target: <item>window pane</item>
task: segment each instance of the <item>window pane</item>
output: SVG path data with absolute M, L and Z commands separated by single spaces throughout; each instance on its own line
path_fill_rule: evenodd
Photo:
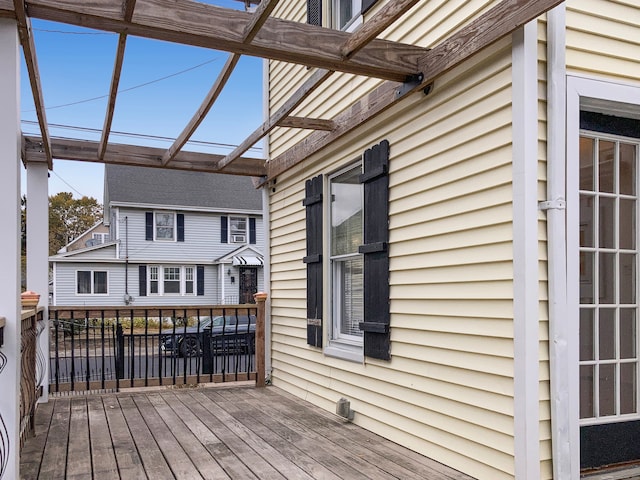
M 599 264 L 599 295 L 600 303 L 609 304 L 614 303 L 614 284 L 615 280 L 614 271 L 615 254 L 611 253 L 600 253 L 599 256 L 600 261 Z
M 193 271 L 194 271 L 193 267 L 186 267 L 185 270 L 185 293 L 188 294 L 193 294 L 194 292 L 194 278 Z
M 620 245 L 620 249 L 636 249 L 636 234 L 635 236 L 636 228 L 636 204 L 635 200 L 630 200 L 620 199 L 620 207 L 619 205 L 620 213 L 619 225 Z
M 615 228 L 614 230 L 615 221 L 614 217 L 615 211 L 615 198 L 601 197 L 599 199 L 599 248 L 615 248 L 614 237 Z
M 599 312 L 598 332 L 599 336 L 599 360 L 615 359 L 615 346 L 616 342 L 615 331 L 615 309 L 600 309 Z
M 164 293 L 180 293 L 180 267 L 164 267 Z
M 620 288 L 620 303 L 625 304 L 632 304 L 636 302 L 636 276 L 635 272 L 636 266 L 636 254 L 621 254 L 619 256 L 620 260 L 619 264 Z
M 636 310 L 628 308 L 626 309 L 620 309 L 620 358 L 624 359 L 635 358 L 636 356 L 636 336 L 637 332 L 636 327 Z
M 589 138 L 581 137 L 580 142 L 580 189 L 585 190 L 594 191 L 594 174 L 593 176 L 594 163 L 593 159 L 594 155 L 594 140 Z
M 156 213 L 155 217 L 156 225 L 156 239 L 174 239 L 174 213 Z
M 637 409 L 636 395 L 637 389 L 636 363 L 625 363 L 620 365 L 620 413 L 623 414 L 636 413 Z
M 590 304 L 594 303 L 594 283 L 593 274 L 594 254 L 591 252 L 580 252 L 580 303 L 585 304 Z
M 594 210 L 593 206 L 595 197 L 590 195 L 580 195 L 580 246 L 585 247 L 594 247 Z
M 229 221 L 230 225 L 230 231 L 231 235 L 245 235 L 247 230 L 246 225 L 246 217 L 230 217 Z
M 634 145 L 626 144 L 620 144 L 620 149 L 619 153 L 620 157 L 620 193 L 627 195 L 636 195 L 636 148 Z
M 353 253 L 357 253 L 358 249 L 362 242 L 362 187 L 358 180 L 361 172 L 360 165 L 334 178 L 331 183 L 331 252 L 332 256 Z
M 362 336 L 363 332 L 359 328 L 359 323 L 363 321 L 363 258 L 360 256 L 348 260 L 336 261 L 335 264 L 337 270 L 336 289 L 336 294 L 339 298 L 340 312 L 340 334 Z
M 614 170 L 615 148 L 615 143 L 602 140 L 599 142 L 598 159 L 598 165 L 599 173 L 598 177 L 599 181 L 599 191 L 613 193 L 614 191 Z
M 611 364 L 607 364 L 599 366 L 599 416 L 607 416 L 616 414 L 616 407 L 615 394 L 616 390 L 615 369 L 615 365 Z
M 91 294 L 91 271 L 77 271 L 77 294 Z
M 150 281 L 150 293 L 153 294 L 158 294 L 158 287 L 159 283 L 157 280 L 154 280 Z
M 594 407 L 594 366 L 590 365 L 580 365 L 580 418 L 590 418 L 595 416 Z
M 595 360 L 594 349 L 594 309 L 580 309 L 580 330 L 579 334 L 580 342 L 580 361 Z
M 94 273 L 94 294 L 107 294 L 107 271 L 98 271 Z

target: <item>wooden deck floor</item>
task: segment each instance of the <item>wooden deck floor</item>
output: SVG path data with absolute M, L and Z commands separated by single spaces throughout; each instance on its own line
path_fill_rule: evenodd
M 58 398 L 39 406 L 36 418 L 36 436 L 26 442 L 21 459 L 21 479 L 94 479 L 99 480 L 122 479 L 262 479 L 407 479 L 460 480 L 468 477 L 395 444 L 298 399 L 274 387 L 256 389 L 250 386 L 227 386 L 156 390 Z

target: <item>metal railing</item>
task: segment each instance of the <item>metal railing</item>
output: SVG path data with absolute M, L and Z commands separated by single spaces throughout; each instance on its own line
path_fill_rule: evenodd
M 43 309 L 41 308 L 28 311 L 22 312 L 21 325 L 21 369 L 20 392 L 20 448 L 23 445 L 27 437 L 33 434 L 35 426 L 34 422 L 37 399 L 41 396 L 38 378 L 39 374 L 37 366 L 38 337 L 41 333 L 43 329 Z
M 256 379 L 255 332 L 258 309 L 255 304 L 247 305 L 222 305 L 191 307 L 151 307 L 141 308 L 119 307 L 50 307 L 50 389 L 52 393 L 68 391 L 93 390 L 117 390 L 128 387 L 192 384 Z

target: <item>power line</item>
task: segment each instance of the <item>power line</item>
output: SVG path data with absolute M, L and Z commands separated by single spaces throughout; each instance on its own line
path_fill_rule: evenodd
M 130 91 L 162 81 L 183 74 L 219 60 L 220 57 L 216 57 L 209 60 L 181 71 L 177 72 L 149 81 L 128 88 L 117 90 L 118 94 Z M 67 107 L 90 102 L 110 97 L 108 94 L 67 103 L 58 105 L 45 107 L 45 110 L 49 110 Z M 21 111 L 24 113 L 34 112 L 35 109 Z
M 85 195 L 80 192 L 68 182 L 59 175 L 53 170 L 51 170 L 51 174 L 52 173 L 59 179 L 73 190 L 79 195 L 82 197 L 83 197 L 87 196 Z

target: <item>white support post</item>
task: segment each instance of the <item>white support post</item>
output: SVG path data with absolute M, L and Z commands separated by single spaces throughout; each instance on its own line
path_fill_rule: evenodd
M 0 123 L 0 161 L 2 174 L 0 180 L 0 223 L 3 227 L 0 237 L 0 306 L 0 316 L 6 317 L 6 325 L 4 329 L 4 343 L 0 350 L 0 480 L 20 479 L 19 470 L 20 363 L 21 337 L 20 279 L 20 161 L 19 86 L 19 41 L 16 20 L 0 18 Z
M 26 285 L 27 289 L 40 294 L 39 306 L 44 307 L 44 331 L 39 335 L 38 354 L 45 359 L 49 358 L 48 281 L 48 190 L 48 167 L 46 163 L 37 163 L 33 162 L 27 164 L 27 254 Z M 43 372 L 37 371 L 38 376 L 42 381 L 42 396 L 38 401 L 43 402 L 48 401 L 49 373 L 48 369 L 49 361 L 38 363 L 45 366 Z
M 513 235 L 514 341 L 514 379 L 515 477 L 525 479 L 540 478 L 539 376 L 539 341 L 538 214 L 538 155 L 537 24 L 535 20 L 513 33 Z

